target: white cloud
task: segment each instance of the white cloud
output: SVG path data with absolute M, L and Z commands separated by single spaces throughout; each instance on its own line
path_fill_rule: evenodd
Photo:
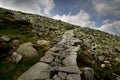
M 54 0 L 0 0 L 0 7 L 2 7 L 15 10 L 23 11 L 24 12 L 38 14 L 43 15 L 50 16 L 50 11 L 54 8 L 55 4 L 54 5 Z
M 120 19 L 119 21 L 115 21 L 111 23 L 106 23 L 99 29 L 101 30 L 112 34 L 119 35 L 120 37 Z
M 78 14 L 74 15 L 69 14 L 67 15 L 63 15 L 61 16 L 57 14 L 57 15 L 52 18 L 60 20 L 76 25 L 79 25 L 83 27 L 94 27 L 95 26 L 95 22 L 90 21 L 90 17 L 89 14 L 87 14 L 84 10 L 80 10 L 80 12 Z
M 97 12 L 102 15 L 109 15 L 117 17 L 119 17 L 120 13 L 120 5 L 119 7 L 120 3 L 120 0 L 92 0 L 93 4 L 94 7 Z

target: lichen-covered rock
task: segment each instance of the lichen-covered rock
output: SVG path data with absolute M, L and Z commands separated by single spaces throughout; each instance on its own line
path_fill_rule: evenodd
M 38 55 L 38 53 L 36 49 L 34 48 L 32 43 L 30 42 L 26 42 L 28 43 L 22 43 L 17 50 L 17 52 L 23 56 L 28 57 L 37 57 Z

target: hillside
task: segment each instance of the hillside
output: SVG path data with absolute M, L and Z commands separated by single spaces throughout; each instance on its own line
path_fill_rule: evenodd
M 0 7 L 0 76 L 0 80 L 33 80 L 49 80 L 47 79 L 54 80 L 120 80 L 120 37 L 113 35 L 97 30 L 92 29 L 85 27 L 85 28 L 78 26 L 73 25 L 57 20 L 33 14 L 22 13 L 22 12 L 4 9 Z M 42 71 L 47 69 L 45 68 L 49 68 L 47 73 Z M 75 67 L 71 67 L 71 65 L 73 66 Z M 49 76 L 45 76 L 46 74 Z M 39 75 L 43 75 L 43 76 L 39 76 Z M 66 75 L 66 77 L 64 76 L 62 75 Z

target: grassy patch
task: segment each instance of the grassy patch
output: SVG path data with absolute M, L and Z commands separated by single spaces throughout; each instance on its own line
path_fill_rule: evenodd
M 5 62 L 0 64 L 0 76 L 1 74 L 0 79 L 3 80 L 15 80 L 24 72 L 31 66 L 35 64 L 35 63 L 39 61 L 39 58 L 23 58 L 22 61 L 21 60 L 18 64 L 10 63 Z

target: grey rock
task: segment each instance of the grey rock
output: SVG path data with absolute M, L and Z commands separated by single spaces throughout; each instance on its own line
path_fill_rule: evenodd
M 56 56 L 54 62 L 60 63 L 62 61 L 57 57 Z
M 37 57 L 38 55 L 38 54 L 37 50 L 33 47 L 31 42 L 26 42 L 28 43 L 22 43 L 17 50 L 17 52 L 23 56 L 28 57 Z
M 67 78 L 67 73 L 61 72 L 59 72 L 58 75 L 58 77 L 59 75 L 61 79 L 64 80 Z
M 21 61 L 22 57 L 23 56 L 17 53 L 18 52 L 13 52 L 13 55 L 12 53 L 11 57 L 13 61 L 13 62 L 17 63 Z
M 77 62 L 76 61 L 77 55 L 71 55 L 67 57 L 61 62 L 66 66 L 72 66 L 76 65 L 77 67 Z
M 67 39 L 74 36 L 73 31 L 74 30 L 68 30 L 70 31 L 66 31 L 63 35 L 62 38 L 64 39 L 68 38 Z
M 81 80 L 81 78 L 80 74 L 70 74 L 68 75 L 66 80 Z
M 37 63 L 31 67 L 18 78 L 17 80 L 37 80 L 37 79 L 39 80 L 46 79 L 44 80 L 49 79 L 50 76 L 49 65 L 45 63 L 39 62 Z
M 17 47 L 18 46 L 20 45 L 20 41 L 18 40 L 13 40 L 12 42 L 13 46 Z
M 84 69 L 85 78 L 88 80 L 93 80 L 94 78 L 94 70 L 92 68 L 86 67 Z
M 48 54 L 46 55 L 40 59 L 41 62 L 50 63 L 54 60 L 54 56 L 53 58 L 52 54 Z
M 60 57 L 62 55 L 58 53 L 52 53 L 53 57 L 54 56 Z
M 107 66 L 105 64 L 101 64 L 101 67 L 104 68 Z
M 110 61 L 106 61 L 108 60 L 104 61 L 104 63 L 110 64 Z
M 53 78 L 55 80 L 62 80 L 58 75 L 54 75 Z
M 58 67 L 57 70 L 62 72 L 71 73 L 76 73 L 80 74 L 81 72 L 77 66 L 69 66 L 67 67 Z
M 0 37 L 2 40 L 3 41 L 7 42 L 10 41 L 10 38 L 7 36 L 2 36 Z
M 59 62 L 52 62 L 50 65 L 56 69 L 58 66 L 62 66 L 63 65 Z
M 70 51 L 75 52 L 79 51 L 80 49 L 80 45 L 76 46 L 75 48 L 75 46 L 69 47 L 69 51 L 72 52 Z M 78 53 L 76 53 L 76 54 L 77 54 Z
M 104 60 L 104 56 L 98 56 L 98 60 L 103 61 Z
M 38 40 L 37 43 L 39 45 L 44 45 L 49 46 L 50 42 L 46 40 Z
M 116 62 L 120 63 L 120 58 L 118 57 L 116 57 L 115 60 Z
M 120 80 L 120 75 L 118 75 L 114 73 L 111 74 L 114 75 L 116 79 L 116 80 Z

